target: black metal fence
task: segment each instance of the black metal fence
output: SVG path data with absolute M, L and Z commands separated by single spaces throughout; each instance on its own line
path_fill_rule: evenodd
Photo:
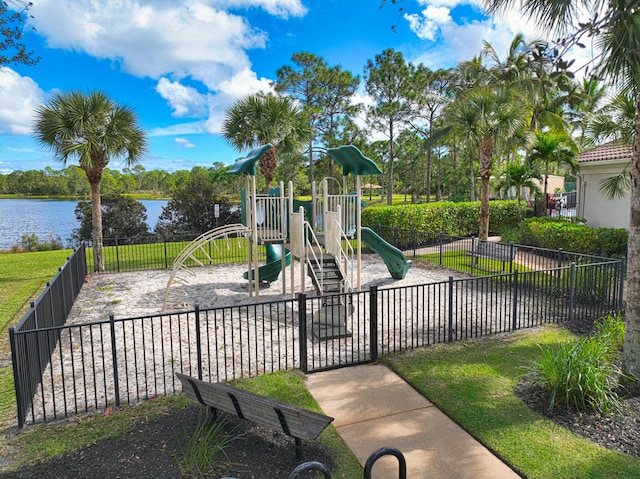
M 566 266 L 572 263 L 581 264 L 597 263 L 609 260 L 601 256 L 569 252 L 562 249 L 557 250 L 516 244 L 480 240 L 474 237 L 463 237 L 453 236 L 442 233 L 427 232 L 414 229 L 404 229 L 396 227 L 385 227 L 379 225 L 376 231 L 384 240 L 401 250 L 409 257 L 418 258 L 424 257 L 428 261 L 454 269 L 460 269 L 481 275 L 512 272 L 517 268 L 537 271 Z M 468 260 L 466 266 L 460 262 L 461 258 Z
M 599 318 L 622 309 L 624 268 L 621 260 L 602 260 L 598 263 L 576 264 L 542 270 L 460 279 L 420 285 L 378 289 L 321 297 L 299 294 L 296 299 L 245 305 L 132 318 L 110 318 L 106 321 L 83 324 L 51 325 L 17 329 L 11 334 L 19 425 L 65 417 L 79 412 L 103 409 L 110 405 L 131 404 L 153 397 L 177 393 L 175 371 L 212 381 L 222 381 L 280 370 L 299 369 L 310 372 L 368 362 L 384 355 L 408 349 L 496 334 L 553 322 L 568 322 Z M 41 343 L 50 360 L 29 362 L 29 358 Z
M 143 238 L 136 238 L 136 243 L 130 238 L 104 238 L 103 244 L 104 273 L 123 272 L 171 268 L 174 261 L 183 250 L 195 237 L 189 236 L 159 237 L 152 236 Z M 222 238 L 204 245 L 204 250 L 200 252 L 199 259 L 208 264 L 220 264 L 242 262 L 246 262 L 248 255 L 248 240 L 241 233 L 230 238 Z M 88 242 L 87 266 L 88 270 L 94 272 L 92 243 Z M 262 244 L 259 248 L 259 259 L 263 259 L 266 253 Z
M 46 370 L 55 351 L 59 344 L 61 330 L 87 275 L 85 246 L 83 242 L 68 259 L 65 265 L 61 267 L 56 275 L 47 285 L 36 301 L 31 303 L 30 309 L 16 325 L 9 328 L 9 333 L 15 390 L 20 425 L 38 389 L 44 391 L 42 371 Z M 22 334 L 26 331 L 43 331 L 39 334 Z
M 375 231 L 386 241 L 401 250 L 410 258 L 425 257 L 430 261 L 454 269 L 461 269 L 461 258 L 469 260 L 469 266 L 462 269 L 478 275 L 505 273 L 524 266 L 529 270 L 545 270 L 551 268 L 567 266 L 572 263 L 581 264 L 603 261 L 601 256 L 589 255 L 508 243 L 492 242 L 485 242 L 472 237 L 460 237 L 411 229 L 378 226 Z M 108 238 L 103 240 L 103 254 L 105 273 L 160 269 L 170 268 L 176 258 L 193 237 L 180 236 L 170 237 L 158 237 L 153 236 L 139 239 L 134 243 L 131 238 Z M 206 245 L 206 254 L 202 254 L 202 261 L 208 264 L 218 264 L 246 262 L 248 255 L 247 238 L 240 234 L 231 240 L 223 239 Z M 87 270 L 93 271 L 93 255 L 90 241 L 87 250 Z M 264 246 L 259 247 L 259 259 L 264 259 L 265 254 Z M 369 252 L 365 246 L 364 253 Z

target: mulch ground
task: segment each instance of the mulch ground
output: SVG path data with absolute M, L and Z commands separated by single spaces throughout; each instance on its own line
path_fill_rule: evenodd
M 123 479 L 135 478 L 140 479 L 181 478 L 175 455 L 180 448 L 179 441 L 184 442 L 183 438 L 192 433 L 203 414 L 203 408 L 197 404 L 143 425 L 120 438 L 101 441 L 75 454 L 69 454 L 46 462 L 35 464 L 12 473 L 0 473 L 1 479 L 42 479 Z M 228 476 L 240 479 L 286 479 L 298 464 L 305 461 L 319 461 L 331 469 L 335 464 L 333 452 L 319 443 L 302 441 L 303 461 L 296 460 L 294 439 L 267 429 L 252 426 L 248 422 L 225 415 L 225 431 L 237 438 L 225 449 L 226 457 L 220 454 L 219 459 L 227 467 L 211 475 L 212 479 Z

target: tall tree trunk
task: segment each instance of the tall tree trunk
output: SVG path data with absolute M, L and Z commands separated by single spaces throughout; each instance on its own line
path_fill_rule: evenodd
M 103 248 L 102 218 L 100 188 L 100 182 L 90 181 L 92 209 L 92 237 L 93 245 L 94 271 L 99 272 L 104 271 Z
M 470 189 L 469 194 L 470 192 L 470 201 L 476 201 L 475 198 L 475 178 L 474 161 L 473 154 L 470 153 L 469 157 L 470 167 L 469 171 Z
M 275 170 L 277 166 L 277 156 L 276 147 L 274 146 L 267 150 L 258 161 L 259 166 L 260 170 L 264 177 L 266 185 L 266 189 L 265 193 L 268 194 L 270 185 L 273 179 L 273 175 Z
M 431 183 L 432 158 L 432 150 L 433 149 L 429 148 L 427 154 L 426 178 L 426 203 L 430 203 Z
M 627 386 L 633 393 L 640 393 L 640 99 L 636 101 L 635 134 L 631 171 L 630 216 L 628 246 L 628 266 L 626 280 L 627 301 L 626 306 L 626 327 L 623 354 L 623 371 L 627 374 L 632 376 L 637 380 L 628 382 Z
M 481 189 L 481 204 L 479 218 L 479 240 L 487 240 L 489 231 L 489 186 L 492 169 L 493 149 L 493 142 L 491 138 L 480 141 L 480 167 Z
M 314 181 L 314 169 L 313 148 L 313 143 L 311 140 L 309 143 L 309 171 L 310 185 L 312 185 Z
M 389 167 L 388 171 L 387 200 L 387 205 L 391 206 L 393 199 L 393 179 L 394 171 L 393 173 L 394 160 L 393 137 L 393 125 L 390 126 L 389 145 Z

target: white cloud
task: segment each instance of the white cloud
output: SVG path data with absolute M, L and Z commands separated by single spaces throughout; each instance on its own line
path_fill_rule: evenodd
M 296 17 L 303 16 L 307 13 L 307 8 L 298 0 L 223 0 L 215 3 L 218 5 L 224 7 L 243 7 L 247 8 L 256 7 L 262 8 L 270 14 L 284 18 L 292 16 Z
M 227 80 L 221 82 L 218 86 L 216 95 L 209 98 L 209 116 L 203 127 L 208 133 L 217 134 L 221 132 L 221 126 L 224 120 L 224 113 L 233 103 L 236 99 L 252 94 L 260 92 L 268 93 L 273 91 L 270 80 L 263 78 L 258 78 L 256 74 L 249 69 L 244 69 Z
M 200 93 L 194 88 L 185 86 L 176 81 L 172 81 L 166 78 L 161 78 L 156 86 L 156 90 L 167 102 L 171 108 L 175 117 L 183 117 L 187 116 L 196 117 L 202 116 L 206 111 L 207 96 Z
M 435 41 L 437 35 L 443 26 L 452 22 L 449 8 L 442 6 L 434 6 L 430 5 L 420 13 L 422 15 L 414 14 L 405 14 L 404 17 L 408 22 L 411 30 L 421 39 L 426 40 Z
M 451 8 L 461 5 L 469 5 L 478 7 L 482 7 L 482 0 L 417 0 L 418 5 L 425 6 L 443 6 Z
M 151 129 L 147 134 L 151 137 L 170 136 L 183 135 L 200 134 L 205 133 L 203 126 L 203 122 L 198 121 L 192 122 L 170 125 L 168 127 L 156 128 Z
M 250 49 L 264 49 L 267 41 L 266 33 L 253 27 L 243 15 L 243 10 L 261 9 L 271 15 L 283 18 L 304 16 L 308 10 L 300 0 L 110 0 L 106 2 L 98 0 L 40 0 L 35 2 L 31 10 L 36 31 L 45 38 L 48 47 L 85 53 L 96 58 L 110 60 L 122 70 L 135 76 L 157 79 L 156 91 L 168 104 L 174 117 L 207 118 L 207 120 L 155 129 L 151 135 L 162 135 L 201 132 L 219 133 L 224 110 L 239 97 L 259 91 L 271 91 L 270 80 L 256 77 L 247 53 Z
M 469 5 L 473 7 L 480 7 L 482 3 L 478 0 L 420 0 L 419 4 L 428 6 L 418 15 L 414 14 L 410 19 L 408 13 L 405 17 L 418 37 L 428 41 L 419 53 L 415 53 L 411 60 L 416 63 L 423 63 L 431 68 L 445 68 L 454 67 L 458 62 L 469 60 L 480 53 L 483 45 L 483 41 L 489 42 L 500 55 L 505 55 L 512 40 L 516 34 L 521 33 L 529 40 L 544 38 L 543 33 L 533 22 L 523 16 L 516 10 L 507 11 L 495 18 L 483 17 L 474 20 L 458 19 L 455 22 L 450 13 L 446 17 L 444 9 L 462 5 Z M 431 43 L 437 40 L 437 44 Z
M 265 34 L 252 28 L 244 18 L 215 8 L 202 1 L 170 2 L 143 0 L 116 0 L 107 2 L 68 0 L 41 0 L 33 5 L 35 27 L 40 34 L 45 36 L 50 47 L 77 50 L 98 58 L 109 59 L 120 63 L 123 70 L 136 76 L 156 78 L 170 74 L 180 77 L 189 76 L 208 85 L 215 84 L 232 72 L 250 66 L 245 50 L 253 48 L 263 48 L 266 40 Z
M 175 138 L 174 143 L 180 148 L 191 149 L 196 148 L 196 145 L 192 142 L 185 138 L 184 138 L 178 137 L 180 138 Z
M 12 69 L 8 67 L 4 67 L 0 69 L 0 134 L 13 134 L 26 135 L 31 134 L 33 130 L 34 114 L 34 109 L 38 106 L 43 103 L 44 93 L 30 77 L 25 77 L 21 76 Z

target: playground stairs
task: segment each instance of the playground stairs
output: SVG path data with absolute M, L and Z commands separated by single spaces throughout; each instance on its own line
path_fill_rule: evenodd
M 344 280 L 343 276 L 336 262 L 335 256 L 324 253 L 318 265 L 312 262 L 308 264 L 308 270 L 311 277 L 317 293 L 323 295 L 342 292 L 341 286 Z
M 324 253 L 320 264 L 308 264 L 308 270 L 318 294 L 322 296 L 320 308 L 314 314 L 313 335 L 316 340 L 327 340 L 351 336 L 351 332 L 347 328 L 346 321 L 353 311 L 353 305 L 349 302 L 350 296 L 339 294 L 343 292 L 344 277 L 336 262 L 335 256 Z

